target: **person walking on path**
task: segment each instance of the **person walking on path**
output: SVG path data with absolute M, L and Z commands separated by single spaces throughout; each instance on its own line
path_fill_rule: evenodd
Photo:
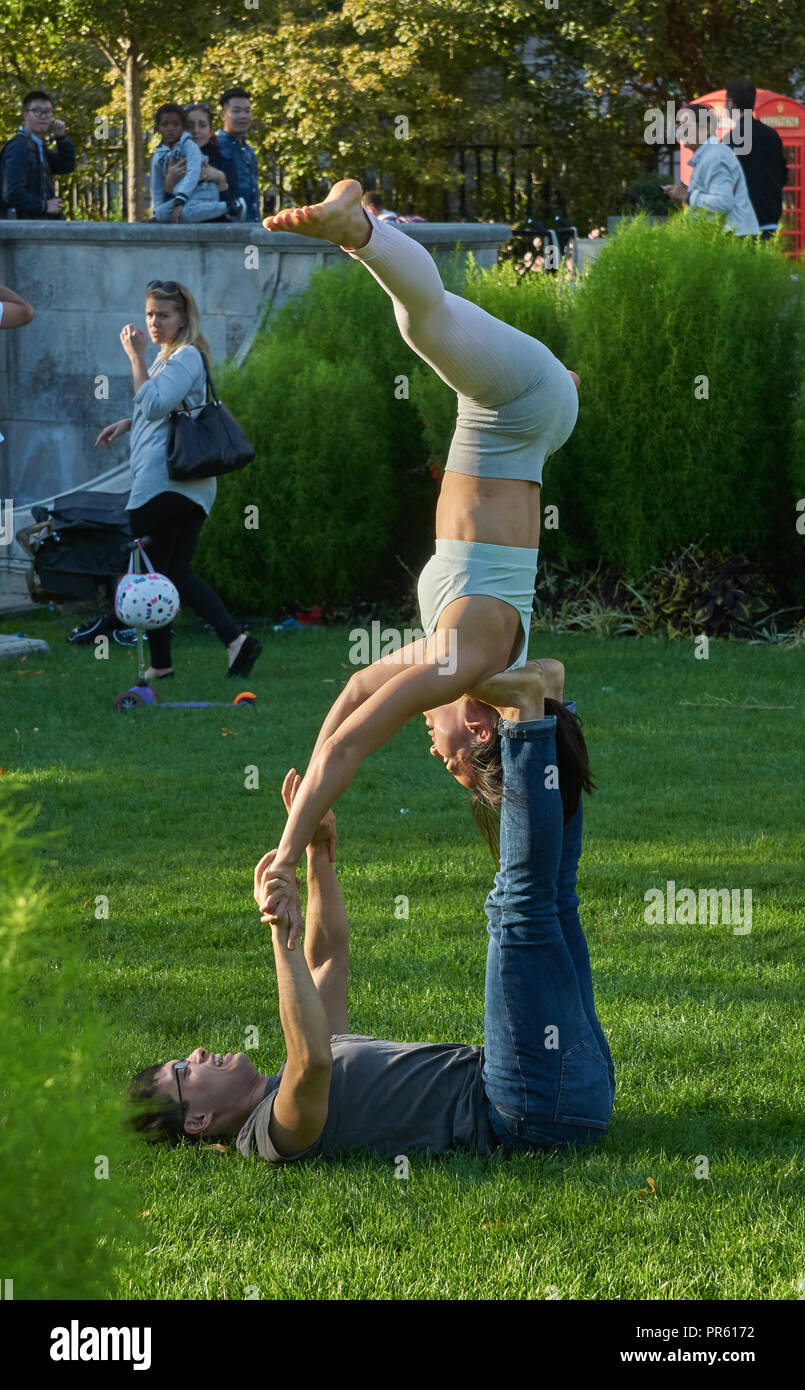
M 185 403 L 189 409 L 202 407 L 206 400 L 209 348 L 202 332 L 199 310 L 189 288 L 177 282 L 153 280 L 146 287 L 145 313 L 150 338 L 161 349 L 150 369 L 145 365 L 146 333 L 130 322 L 121 330 L 121 343 L 131 363 L 135 395 L 133 416 L 108 425 L 99 433 L 95 446 L 108 447 L 130 430 L 133 483 L 127 504 L 133 536 L 150 536 L 147 552 L 155 570 L 166 575 L 176 586 L 181 600 L 212 626 L 227 650 L 229 676 L 246 676 L 263 649 L 260 643 L 242 631 L 212 588 L 192 571 L 191 563 L 203 524 L 212 507 L 217 491 L 216 478 L 180 482 L 171 480 L 166 465 L 171 413 Z M 165 627 L 147 631 L 151 662 L 146 679 L 172 677 L 170 628 Z
M 678 108 L 677 138 L 679 143 L 694 152 L 690 162 L 690 181 L 687 187 L 682 183 L 663 186 L 669 197 L 692 208 L 703 208 L 710 214 L 725 214 L 725 227 L 739 236 L 758 235 L 758 222 L 750 200 L 745 177 L 735 152 L 717 137 L 717 113 L 707 105 L 695 103 Z

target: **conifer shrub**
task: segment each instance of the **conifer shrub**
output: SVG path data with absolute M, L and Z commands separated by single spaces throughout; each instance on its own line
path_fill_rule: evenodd
M 801 389 L 803 340 L 803 284 L 792 275 L 792 264 L 767 245 L 726 233 L 706 214 L 683 214 L 658 227 L 641 218 L 622 226 L 600 252 L 579 292 L 571 322 L 568 358 L 582 379 L 579 422 L 568 446 L 550 462 L 551 478 L 565 502 L 577 499 L 568 521 L 578 538 L 577 557 L 591 564 L 602 558 L 635 577 L 677 548 L 707 534 L 713 547 L 776 563 L 778 575 L 792 579 L 797 561 L 794 519 L 795 426 Z

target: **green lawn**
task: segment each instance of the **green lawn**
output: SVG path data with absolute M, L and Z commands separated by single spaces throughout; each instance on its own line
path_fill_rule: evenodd
M 571 1157 L 428 1158 L 412 1155 L 408 1180 L 395 1179 L 393 1162 L 364 1154 L 278 1171 L 229 1151 L 138 1152 L 128 1160 L 127 1203 L 135 1197 L 134 1236 L 115 1239 L 113 1298 L 328 1298 L 797 1299 L 805 1273 L 801 1160 L 803 786 L 802 687 L 805 651 L 713 642 L 708 661 L 695 660 L 689 643 L 532 636 L 531 653 L 558 656 L 568 667 L 568 695 L 577 698 L 601 790 L 588 802 L 580 890 L 600 1016 L 616 1061 L 618 1090 L 612 1125 L 599 1146 Z M 283 1058 L 270 941 L 251 900 L 252 865 L 280 836 L 279 780 L 291 763 L 302 764 L 347 667 L 347 630 L 261 632 L 265 651 L 248 684 L 260 697 L 257 709 L 112 711 L 112 700 L 135 676 L 134 653 L 113 647 L 108 662 L 65 643 L 63 620 L 43 612 L 2 623 L 50 640 L 50 656 L 0 665 L 1 764 L 42 809 L 37 828 L 66 830 L 45 855 L 47 879 L 68 895 L 64 926 L 83 954 L 81 994 L 87 1011 L 107 1019 L 108 1046 L 98 1065 L 106 1082 L 200 1045 L 219 1051 L 243 1049 L 246 1027 L 259 1027 L 258 1068 L 275 1071 Z M 338 807 L 340 875 L 352 923 L 351 1028 L 399 1040 L 481 1041 L 485 934 L 482 906 L 494 869 L 460 790 L 428 752 L 424 726 L 417 721 L 365 765 Z M 722 925 L 646 925 L 644 892 L 669 880 L 681 887 L 752 888 L 753 928 L 747 936 Z M 212 635 L 193 634 L 179 621 L 175 679 L 162 697 L 231 699 L 239 687 L 223 678 L 224 654 Z M 761 710 L 716 706 L 723 699 L 790 707 Z M 259 790 L 244 789 L 244 768 L 259 766 Z M 409 920 L 394 919 L 396 895 L 409 897 Z M 109 896 L 109 920 L 93 917 L 98 894 Z

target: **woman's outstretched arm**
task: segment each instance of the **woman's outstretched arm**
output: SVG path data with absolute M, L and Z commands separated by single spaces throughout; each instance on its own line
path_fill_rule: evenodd
M 331 708 L 323 723 L 310 759 L 316 756 L 327 739 L 332 736 L 348 717 L 401 670 L 414 665 L 424 665 L 427 659 L 428 648 L 424 638 L 414 641 L 391 654 L 354 673 Z
M 355 710 L 318 747 L 294 801 L 272 865 L 270 893 L 264 908 L 273 915 L 291 909 L 293 921 L 289 949 L 299 940 L 302 919 L 297 908 L 293 910 L 296 865 L 321 818 L 350 785 L 361 762 L 402 728 L 412 717 L 428 709 L 455 700 L 468 688 L 490 674 L 488 653 L 483 643 L 476 644 L 462 634 L 461 651 L 453 669 L 432 663 L 401 668 Z

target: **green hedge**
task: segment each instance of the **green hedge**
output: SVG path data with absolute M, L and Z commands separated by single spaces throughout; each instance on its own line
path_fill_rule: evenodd
M 605 561 L 635 579 L 677 547 L 700 541 L 765 562 L 796 588 L 799 561 L 795 501 L 805 495 L 805 402 L 803 398 L 803 283 L 776 250 L 727 235 L 708 216 L 685 214 L 651 226 L 642 217 L 621 226 L 577 285 L 563 275 L 517 274 L 511 265 L 483 270 L 455 255 L 440 263 L 446 286 L 542 341 L 582 378 L 579 421 L 570 442 L 545 467 L 543 502 L 558 506 L 559 528 L 542 530 L 544 555 L 579 569 Z M 257 461 L 242 473 L 224 481 L 199 551 L 204 571 L 234 607 L 254 612 L 400 596 L 410 583 L 397 557 L 416 572 L 430 552 L 435 491 L 425 465 L 443 465 L 455 421 L 455 395 L 400 339 L 389 299 L 369 274 L 351 262 L 316 271 L 309 289 L 273 317 L 242 367 L 225 374 L 224 397 L 257 444 Z M 260 530 L 244 531 L 244 507 L 260 507 Z M 395 399 L 395 383 L 402 374 L 410 380 L 410 399 Z M 694 398 L 695 378 L 707 375 L 709 399 Z
M 256 460 L 246 469 L 219 482 L 219 495 L 199 546 L 199 566 L 228 602 L 242 611 L 270 613 L 319 603 L 342 604 L 408 582 L 395 556 L 401 548 L 413 564 L 424 558 L 431 534 L 435 486 L 425 477 L 421 423 L 400 377 L 410 378 L 417 359 L 399 336 L 389 298 L 371 277 L 350 262 L 316 270 L 307 292 L 284 305 L 259 335 L 243 366 L 223 374 L 222 395 L 257 447 Z M 244 529 L 245 507 L 259 507 L 259 529 Z
M 792 278 L 792 264 L 770 247 L 724 234 L 706 214 L 676 216 L 663 226 L 649 226 L 642 218 L 623 226 L 602 250 L 578 296 L 571 324 L 568 360 L 583 378 L 579 422 L 569 445 L 549 465 L 551 484 L 565 501 L 577 499 L 569 520 L 584 560 L 605 559 L 635 577 L 675 548 L 707 536 L 715 548 L 745 552 L 792 572 L 796 562 L 792 489 L 797 465 L 794 428 L 802 382 L 802 282 Z M 694 380 L 707 375 L 710 399 L 695 400 Z
M 110 1033 L 87 996 L 72 923 L 68 923 L 64 907 L 41 883 L 34 851 L 43 844 L 29 833 L 36 812 L 5 789 L 0 792 L 0 1221 L 1 1279 L 12 1279 L 14 1300 L 113 1298 L 116 1293 L 124 1244 L 140 1238 L 135 1226 L 136 1199 L 129 1176 L 129 1159 L 136 1141 L 124 1133 L 122 1093 L 102 1078 Z M 108 1160 L 108 1177 L 95 1176 L 103 1172 L 102 1157 Z

